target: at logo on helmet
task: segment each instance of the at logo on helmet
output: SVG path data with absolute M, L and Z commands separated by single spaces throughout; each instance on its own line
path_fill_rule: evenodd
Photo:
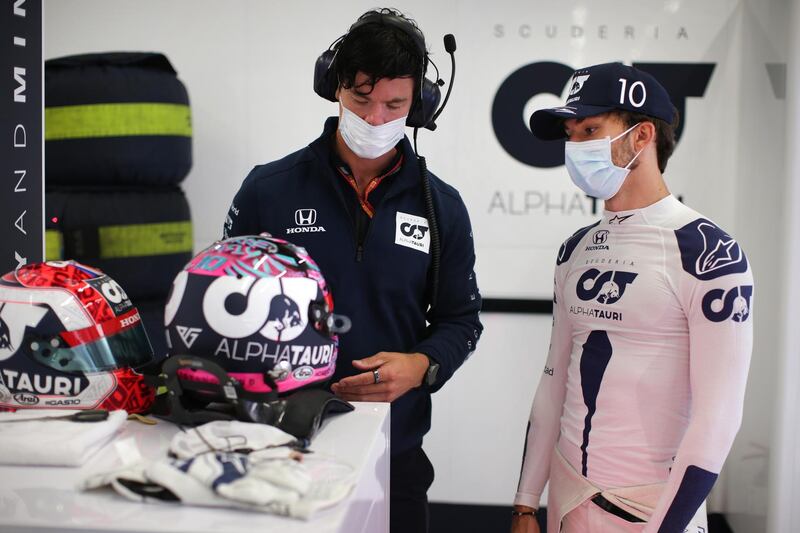
M 304 330 L 308 322 L 308 309 L 310 302 L 317 297 L 318 285 L 314 280 L 307 278 L 252 278 L 220 277 L 209 286 L 203 299 L 203 312 L 209 326 L 222 336 L 233 338 L 245 338 L 258 332 L 269 341 L 289 341 L 298 337 Z

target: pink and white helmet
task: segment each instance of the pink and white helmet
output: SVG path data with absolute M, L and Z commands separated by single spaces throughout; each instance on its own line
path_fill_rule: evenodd
M 345 333 L 351 324 L 346 317 L 333 314 L 333 299 L 319 268 L 304 249 L 286 241 L 263 234 L 259 236 L 239 236 L 219 241 L 194 257 L 175 278 L 165 310 L 165 323 L 169 356 L 191 355 L 208 359 L 219 365 L 247 391 L 257 393 L 273 391 L 269 381 L 274 381 L 280 394 L 327 381 L 334 373 L 337 356 L 338 340 L 336 333 Z M 216 382 L 216 378 L 201 370 L 181 369 L 179 374 L 182 380 Z

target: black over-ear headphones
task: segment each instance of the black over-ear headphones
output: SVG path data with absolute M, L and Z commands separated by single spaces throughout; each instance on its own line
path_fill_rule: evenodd
M 314 89 L 317 94 L 326 99 L 333 102 L 337 102 L 336 93 L 339 83 L 332 66 L 342 42 L 346 39 L 351 32 L 365 25 L 374 23 L 396 27 L 409 35 L 418 48 L 423 59 L 422 64 L 422 71 L 419 76 L 420 82 L 420 94 L 415 97 L 406 123 L 408 127 L 417 128 L 424 127 L 432 130 L 436 127 L 434 120 L 441 97 L 439 86 L 444 84 L 443 80 L 431 81 L 424 76 L 429 60 L 423 35 L 419 29 L 404 18 L 390 14 L 375 13 L 367 16 L 357 21 L 349 28 L 348 33 L 336 40 L 329 49 L 322 53 L 316 61 L 314 73 Z

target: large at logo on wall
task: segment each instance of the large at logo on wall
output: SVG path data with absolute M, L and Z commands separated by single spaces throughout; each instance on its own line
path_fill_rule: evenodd
M 665 86 L 681 115 L 678 145 L 664 175 L 671 192 L 721 225 L 732 226 L 735 189 L 730 185 L 735 169 L 730 153 L 737 140 L 737 125 L 729 123 L 730 102 L 734 100 L 741 75 L 767 76 L 766 71 L 742 73 L 732 22 L 741 4 L 731 0 L 715 0 L 698 4 L 674 2 L 595 2 L 577 1 L 509 4 L 499 11 L 490 4 L 473 4 L 460 12 L 458 31 L 460 68 L 457 87 L 460 110 L 451 118 L 458 132 L 455 168 L 456 183 L 469 208 L 475 233 L 481 290 L 484 298 L 549 299 L 552 295 L 552 274 L 559 245 L 576 230 L 602 217 L 603 202 L 590 199 L 572 184 L 563 165 L 563 141 L 542 142 L 533 137 L 527 122 L 534 109 L 563 105 L 571 88 L 570 82 L 574 69 L 615 60 L 649 71 Z
M 0 14 L 0 103 L 0 170 L 2 174 L 0 194 L 0 274 L 25 264 L 43 260 L 42 87 L 42 12 L 41 0 L 17 0 L 13 2 L 5 2 Z

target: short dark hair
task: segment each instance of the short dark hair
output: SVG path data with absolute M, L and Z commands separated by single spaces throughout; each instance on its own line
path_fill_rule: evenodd
M 635 113 L 625 110 L 618 109 L 610 112 L 613 115 L 618 117 L 627 127 L 631 127 L 638 123 L 645 122 L 650 122 L 654 124 L 656 131 L 656 142 L 658 166 L 661 173 L 664 173 L 669 159 L 673 153 L 676 145 L 676 133 L 680 119 L 678 111 L 673 106 L 673 119 L 671 123 L 667 123 L 666 121 L 647 115 Z
M 349 90 L 354 86 L 356 75 L 359 71 L 365 73 L 369 78 L 366 83 L 372 87 L 382 78 L 392 78 L 413 77 L 416 97 L 427 65 L 427 57 L 425 50 L 424 37 L 414 20 L 407 17 L 395 9 L 385 8 L 366 12 L 353 25 L 367 18 L 385 15 L 398 18 L 408 23 L 410 27 L 419 32 L 418 40 L 396 25 L 378 22 L 364 24 L 350 31 L 336 46 L 336 55 L 332 67 L 340 86 Z

